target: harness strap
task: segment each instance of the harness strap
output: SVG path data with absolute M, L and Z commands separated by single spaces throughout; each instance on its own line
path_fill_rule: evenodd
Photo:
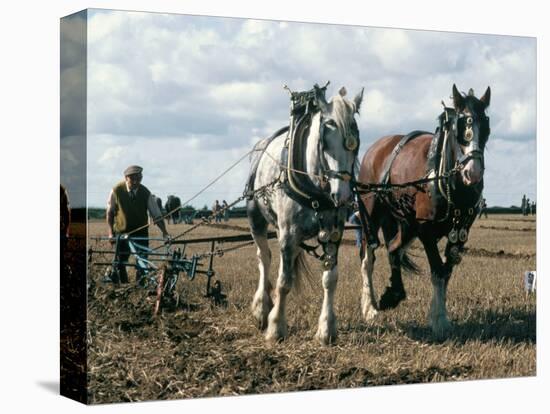
M 249 201 L 254 197 L 254 184 L 260 160 L 261 160 L 261 154 L 258 154 L 254 160 L 250 170 L 249 176 L 245 188 L 244 193 Z M 264 141 L 261 141 L 263 147 L 260 151 L 259 147 L 257 150 L 263 154 L 272 141 L 276 138 L 289 130 L 289 126 L 284 126 L 277 131 L 272 135 Z
M 304 152 L 306 145 L 305 139 L 311 126 L 312 118 L 311 112 L 307 112 L 296 122 L 296 126 L 289 131 L 288 145 L 284 145 L 281 156 L 282 163 L 287 166 L 286 171 L 286 180 L 284 180 L 282 187 L 286 194 L 291 198 L 302 205 L 310 207 L 316 210 L 323 210 L 334 209 L 334 204 L 327 194 L 314 184 L 309 176 L 300 172 L 306 171 Z
M 459 158 L 458 163 L 459 164 L 464 166 L 469 160 L 474 159 L 479 159 L 483 169 L 484 167 L 484 161 L 483 152 L 480 150 L 474 150 L 470 152 L 465 154 L 464 154 Z
M 410 141 L 415 138 L 421 135 L 428 134 L 432 135 L 430 132 L 418 130 L 415 130 L 406 135 L 402 137 L 399 143 L 395 146 L 389 159 L 386 164 L 386 166 L 382 174 L 382 178 L 380 183 L 384 184 L 388 184 L 390 181 L 390 174 L 391 168 L 395 159 L 401 151 L 404 146 Z

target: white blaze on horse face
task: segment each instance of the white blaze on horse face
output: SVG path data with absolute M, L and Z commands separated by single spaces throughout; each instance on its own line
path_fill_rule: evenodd
M 355 159 L 355 152 L 349 150 L 346 146 L 345 135 L 350 133 L 351 125 L 349 125 L 353 120 L 354 110 L 355 106 L 350 104 L 341 97 L 334 97 L 329 107 L 331 110 L 325 117 L 323 133 L 323 156 L 326 161 L 329 170 L 339 173 L 339 177 L 332 177 L 328 180 L 330 184 L 330 195 L 336 207 L 346 205 L 351 199 L 352 194 L 349 180 L 351 176 Z
M 483 176 L 483 169 L 482 164 L 480 158 L 474 157 L 468 161 L 462 170 L 462 176 L 464 184 L 468 186 L 476 184 L 480 182 Z M 473 139 L 468 146 L 461 146 L 462 154 L 467 154 L 475 151 L 479 151 L 479 147 L 477 139 Z M 479 130 L 476 124 L 473 129 L 474 129 L 474 136 L 477 137 L 479 136 Z
M 351 173 L 354 160 L 354 156 L 353 152 L 346 150 L 343 144 L 344 139 L 338 128 L 327 125 L 324 132 L 325 152 L 324 156 L 330 169 L 334 171 Z M 329 178 L 331 193 L 331 197 L 337 207 L 342 206 L 349 202 L 351 198 L 351 190 L 349 182 L 339 178 Z

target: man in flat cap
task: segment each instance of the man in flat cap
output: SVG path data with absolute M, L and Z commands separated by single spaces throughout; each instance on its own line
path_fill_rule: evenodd
M 162 232 L 164 238 L 168 238 L 169 236 L 155 197 L 146 187 L 141 184 L 143 168 L 133 164 L 124 170 L 124 180 L 115 185 L 109 195 L 106 214 L 107 223 L 109 227 L 108 237 L 112 238 L 116 235 L 128 234 L 132 237 L 148 237 L 148 212 Z M 128 277 L 125 265 L 118 264 L 118 272 L 111 273 L 111 280 L 116 283 L 128 283 Z M 119 239 L 119 254 L 116 259 L 120 263 L 128 262 L 130 251 L 127 241 Z M 148 240 L 138 240 L 138 244 L 148 247 Z M 138 272 L 136 278 L 140 284 L 142 275 Z

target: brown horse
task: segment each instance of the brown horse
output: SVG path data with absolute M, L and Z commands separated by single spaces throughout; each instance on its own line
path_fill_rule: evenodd
M 453 84 L 453 108 L 445 107 L 439 118 L 439 126 L 434 134 L 420 131 L 405 135 L 394 135 L 381 138 L 372 145 L 363 158 L 358 178 L 358 183 L 377 183 L 388 191 L 365 192 L 360 195 L 364 224 L 367 212 L 369 217 L 366 231 L 376 235 L 382 229 L 391 269 L 390 283 L 377 305 L 372 284 L 375 245 L 363 243 L 361 272 L 363 276 L 362 307 L 363 316 L 368 320 L 376 315 L 377 311 L 396 307 L 406 296 L 401 274 L 401 267 L 418 273 L 418 269 L 406 254 L 407 247 L 415 238 L 419 239 L 424 247 L 430 265 L 433 295 L 428 318 L 434 334 L 442 338 L 450 328 L 446 310 L 446 293 L 453 266 L 459 263 L 469 230 L 478 212 L 483 187 L 484 149 L 490 134 L 489 119 L 484 112 L 490 102 L 490 87 L 479 100 L 471 89 L 467 95 L 460 93 Z M 437 243 L 443 236 L 448 238 L 445 251 L 445 261 L 441 258 Z M 401 187 L 395 185 L 413 182 L 417 183 Z

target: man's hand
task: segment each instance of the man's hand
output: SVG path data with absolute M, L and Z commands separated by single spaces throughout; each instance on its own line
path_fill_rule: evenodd
M 115 245 L 116 241 L 113 235 L 113 233 L 109 232 L 108 236 L 109 238 L 109 242 L 111 245 Z

